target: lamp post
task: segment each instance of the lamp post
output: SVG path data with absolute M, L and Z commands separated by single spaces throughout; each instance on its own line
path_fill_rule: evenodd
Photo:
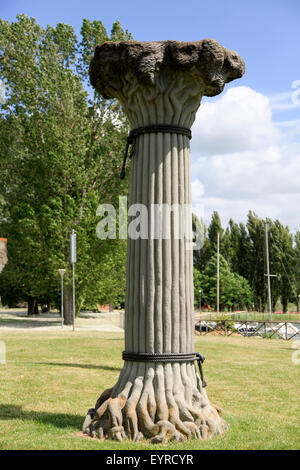
M 66 271 L 65 269 L 60 269 L 58 270 L 61 278 L 61 328 L 63 328 L 63 324 L 64 320 L 63 315 L 64 311 L 63 306 L 63 281 L 64 275 Z
M 203 290 L 199 289 L 199 306 L 200 314 L 202 312 L 201 307 L 201 297 L 202 291 Z

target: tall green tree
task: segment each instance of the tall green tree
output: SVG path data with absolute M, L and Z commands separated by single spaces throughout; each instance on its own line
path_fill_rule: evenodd
M 128 181 L 120 182 L 119 175 L 127 125 L 121 110 L 114 101 L 104 100 L 88 87 L 88 64 L 96 44 L 108 40 L 128 39 L 132 36 L 121 28 L 120 22 L 114 23 L 110 38 L 100 21 L 83 20 L 81 40 L 77 38 L 72 27 L 61 23 L 54 27 L 42 28 L 35 19 L 19 14 L 15 22 L 0 20 L 0 78 L 6 86 L 6 102 L 0 107 L 0 159 L 1 195 L 4 201 L 2 211 L 4 215 L 0 221 L 1 234 L 8 238 L 8 263 L 2 274 L 1 285 L 2 295 L 8 295 L 13 289 L 20 295 L 33 301 L 29 313 L 35 313 L 37 300 L 59 303 L 59 287 L 58 268 L 66 268 L 65 311 L 65 323 L 71 323 L 71 272 L 69 260 L 69 236 L 72 229 L 77 231 L 78 251 L 76 270 L 78 307 L 86 302 L 115 301 L 120 298 L 125 287 L 125 274 L 126 241 L 120 240 L 98 240 L 95 229 L 97 224 L 96 208 L 101 203 L 109 203 L 117 206 L 119 193 L 127 195 Z
M 272 291 L 273 308 L 275 307 L 276 301 L 279 297 L 281 300 L 284 314 L 287 311 L 288 303 L 295 292 L 294 273 L 295 275 L 294 266 L 294 257 L 293 236 L 290 232 L 289 228 L 284 226 L 276 219 L 270 226 L 270 252 L 271 264 L 270 264 L 272 271 L 278 276 L 273 280 Z
M 230 230 L 228 226 L 224 232 L 221 240 L 220 247 L 220 251 L 221 253 L 229 264 L 230 266 L 234 255 Z
M 220 247 L 221 245 L 221 240 L 224 232 L 219 215 L 217 211 L 214 211 L 212 215 L 210 224 L 208 228 L 208 237 L 210 244 L 211 254 L 212 254 L 217 251 L 217 235 L 219 232 L 220 240 Z
M 247 223 L 247 227 L 250 241 L 249 249 L 250 271 L 247 277 L 253 290 L 256 309 L 262 311 L 266 302 L 267 297 L 266 294 L 266 280 L 265 276 L 266 270 L 265 241 L 265 222 L 257 216 L 253 211 L 249 211 Z
M 295 291 L 296 299 L 295 299 L 297 306 L 297 312 L 299 313 L 300 288 L 300 231 L 295 232 L 294 241 L 294 250 L 293 263 L 294 273 Z
M 251 242 L 249 234 L 246 227 L 243 223 L 240 223 L 238 227 L 239 232 L 238 237 L 238 243 L 237 248 L 235 243 L 236 252 L 235 264 L 233 265 L 233 269 L 239 274 L 244 277 L 250 282 L 253 278 L 251 273 L 252 271 L 253 254 L 251 246 Z
M 210 243 L 207 237 L 207 229 L 205 224 L 203 218 L 199 218 L 194 214 L 192 214 L 192 226 L 193 232 L 198 235 L 195 235 L 195 241 L 196 245 L 193 251 L 193 255 L 194 265 L 198 271 L 203 271 L 208 262 L 210 255 Z
M 232 220 L 234 219 L 230 219 L 229 222 L 229 226 L 227 230 L 229 231 L 230 247 L 229 257 L 227 258 L 226 258 L 230 265 L 232 270 L 235 272 L 239 273 L 239 266 L 240 262 L 239 255 L 239 247 L 240 237 L 239 226 Z
M 229 265 L 223 256 L 220 254 L 219 266 L 220 264 L 220 279 L 219 283 L 220 295 L 220 310 L 248 307 L 250 307 L 252 302 L 252 292 L 249 284 L 246 279 L 231 271 Z M 204 302 L 216 308 L 217 290 L 217 256 L 215 253 L 211 258 L 204 271 L 200 276 L 196 276 L 197 282 L 195 286 L 196 290 L 200 288 L 203 290 L 202 297 Z M 195 296 L 198 294 L 195 290 Z

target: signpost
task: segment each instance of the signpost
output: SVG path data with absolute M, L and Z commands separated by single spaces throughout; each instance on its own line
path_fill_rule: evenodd
M 63 328 L 64 319 L 64 315 L 63 298 L 63 278 L 66 271 L 65 269 L 60 269 L 58 270 L 61 278 L 61 328 Z
M 75 264 L 77 260 L 76 259 L 76 233 L 73 228 L 71 235 L 70 236 L 70 260 L 72 265 L 73 279 L 73 327 L 73 331 L 75 331 Z

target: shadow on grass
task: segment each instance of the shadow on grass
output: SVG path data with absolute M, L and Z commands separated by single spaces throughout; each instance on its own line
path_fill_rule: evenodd
M 58 428 L 72 427 L 77 430 L 81 429 L 84 417 L 80 415 L 73 415 L 69 414 L 55 413 L 35 411 L 24 411 L 21 406 L 14 405 L 8 404 L 0 404 L 0 421 L 3 420 L 4 421 L 14 419 L 33 421 L 46 424 L 49 424 Z
M 89 369 L 97 369 L 109 371 L 120 371 L 121 369 L 120 367 L 116 367 L 101 365 L 86 364 L 68 363 L 61 363 L 41 362 L 37 362 L 39 363 L 34 363 L 32 364 L 47 365 L 51 366 L 68 367 L 80 368 Z
M 52 327 L 57 326 L 61 323 L 57 320 L 51 321 L 44 320 L 37 317 L 38 319 L 37 321 L 31 320 L 25 320 L 21 317 L 18 318 L 20 319 L 5 319 L 0 317 L 0 327 L 14 328 L 18 328 L 23 329 L 31 328 Z

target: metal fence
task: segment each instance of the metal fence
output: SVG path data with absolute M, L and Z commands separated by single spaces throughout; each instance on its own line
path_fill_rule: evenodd
M 205 335 L 211 333 L 216 333 L 220 335 L 230 336 L 233 334 L 238 334 L 249 337 L 254 336 L 258 336 L 268 338 L 280 338 L 288 341 L 298 336 L 300 339 L 300 322 L 278 321 L 254 321 L 248 320 L 237 322 L 230 319 L 212 318 L 208 320 L 198 320 L 195 325 L 195 330 L 201 335 Z

